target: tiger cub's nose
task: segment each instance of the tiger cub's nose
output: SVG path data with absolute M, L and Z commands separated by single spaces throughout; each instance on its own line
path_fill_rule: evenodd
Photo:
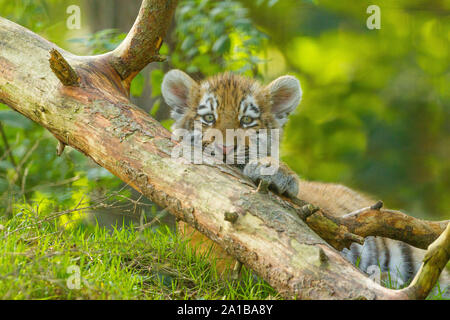
M 220 144 L 216 144 L 216 148 L 221 152 L 224 154 L 228 154 L 229 153 L 234 149 L 234 145 L 227 146 Z

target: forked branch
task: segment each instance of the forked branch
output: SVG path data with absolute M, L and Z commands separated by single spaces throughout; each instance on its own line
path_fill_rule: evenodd
M 308 225 L 319 235 L 334 247 L 339 250 L 349 247 L 353 241 L 362 244 L 365 237 L 372 236 L 384 237 L 405 242 L 415 247 L 423 249 L 427 249 L 430 244 L 434 242 L 445 229 L 449 223 L 449 220 L 439 221 L 428 221 L 409 216 L 399 211 L 384 209 L 375 209 L 371 207 L 367 207 L 341 217 L 336 217 L 319 210 L 308 216 L 305 220 Z
M 129 83 L 135 75 L 151 62 L 163 61 L 165 59 L 159 55 L 159 50 L 163 42 L 163 39 L 166 34 L 177 4 L 177 0 L 143 0 L 140 9 L 138 16 L 132 28 L 122 43 L 114 50 L 110 54 L 110 62 L 123 80 Z

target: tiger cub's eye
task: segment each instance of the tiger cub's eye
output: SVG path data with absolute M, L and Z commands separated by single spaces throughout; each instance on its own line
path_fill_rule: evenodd
M 214 122 L 215 120 L 215 118 L 213 114 L 207 114 L 202 117 L 205 122 L 210 123 Z
M 241 123 L 247 125 L 252 123 L 253 122 L 253 118 L 249 116 L 245 116 L 241 118 Z

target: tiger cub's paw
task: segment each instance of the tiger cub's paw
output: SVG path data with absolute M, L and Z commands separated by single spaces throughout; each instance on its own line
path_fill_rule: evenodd
M 292 198 L 297 197 L 299 189 L 298 179 L 297 175 L 288 168 L 285 164 L 275 160 L 274 158 L 268 157 L 250 161 L 244 168 L 243 173 L 253 181 L 258 184 L 262 180 L 268 182 L 270 189 L 281 195 L 286 195 Z

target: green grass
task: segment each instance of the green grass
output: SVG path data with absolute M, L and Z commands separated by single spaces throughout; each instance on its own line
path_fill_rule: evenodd
M 410 284 L 410 280 L 402 285 L 398 283 L 398 277 L 401 277 L 401 273 L 400 270 L 397 270 L 395 276 L 389 272 L 390 271 L 385 272 L 385 279 L 381 280 L 380 283 L 384 287 L 392 289 L 401 289 L 406 287 Z M 427 300 L 450 300 L 448 293 L 446 289 L 441 288 L 439 280 L 436 285 L 430 293 L 427 298 Z M 381 274 L 381 266 L 378 264 L 379 269 Z
M 383 273 L 379 260 L 377 266 L 379 271 L 379 275 L 382 276 L 379 280 L 379 284 L 387 288 L 396 290 L 404 288 L 408 286 L 411 282 L 407 282 L 402 285 L 398 283 L 398 277 L 401 277 L 401 272 L 398 268 L 396 271 L 396 274 L 391 274 L 390 271 L 384 272 Z M 427 300 L 450 300 L 449 295 L 446 289 L 441 288 L 439 281 L 438 281 L 434 289 L 430 293 L 427 298 Z M 359 268 L 361 259 L 360 255 L 356 260 L 355 266 Z M 450 272 L 450 263 L 449 262 L 446 267 Z
M 136 227 L 131 223 L 111 228 L 100 227 L 96 224 L 86 223 L 86 212 L 93 207 L 80 202 L 70 210 L 55 211 L 53 207 L 46 205 L 44 200 L 33 205 L 27 204 L 17 205 L 8 218 L 4 215 L 0 217 L 0 299 L 279 299 L 277 292 L 264 281 L 243 267 L 240 280 L 231 280 L 231 276 L 222 276 L 215 270 L 215 261 L 210 259 L 207 254 L 197 254 L 187 241 L 179 239 L 168 226 L 148 223 L 144 219 L 140 222 L 148 228 Z M 442 291 L 438 290 L 427 299 L 444 299 Z M 398 289 L 394 283 L 389 281 L 383 285 L 394 289 Z M 79 288 L 73 286 L 75 279 L 79 279 Z
M 163 226 L 139 230 L 132 225 L 125 225 L 108 230 L 97 225 L 93 226 L 86 225 L 81 218 L 73 221 L 59 214 L 44 216 L 30 207 L 25 207 L 8 219 L 0 220 L 0 299 L 256 299 L 277 298 L 277 292 L 262 280 L 255 277 L 247 270 L 243 269 L 242 278 L 238 281 L 227 280 L 217 274 L 213 261 L 204 256 L 195 254 L 195 250 L 181 240 L 168 228 Z M 70 284 L 76 276 L 70 268 L 79 268 L 80 282 L 80 289 L 70 289 Z

